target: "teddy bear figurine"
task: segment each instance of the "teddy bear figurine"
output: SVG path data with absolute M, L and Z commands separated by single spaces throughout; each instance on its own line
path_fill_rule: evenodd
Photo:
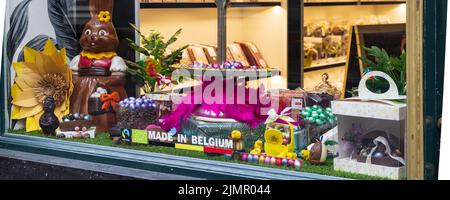
M 86 24 L 79 41 L 83 51 L 70 62 L 70 67 L 73 72 L 74 91 L 70 103 L 70 107 L 71 113 L 89 114 L 88 111 L 89 97 L 100 87 L 106 88 L 112 93 L 108 95 L 114 94 L 115 98 L 104 98 L 108 101 L 119 101 L 128 97 L 124 88 L 126 81 L 126 75 L 127 67 L 123 59 L 117 55 L 115 51 L 119 44 L 119 40 L 114 26 L 112 20 L 113 4 L 114 0 L 89 0 L 89 10 L 91 18 Z M 116 122 L 115 111 L 109 108 L 105 114 L 94 116 L 93 119 L 97 128 L 97 132 L 107 132 Z M 103 102 L 107 104 L 114 104 L 119 102 Z

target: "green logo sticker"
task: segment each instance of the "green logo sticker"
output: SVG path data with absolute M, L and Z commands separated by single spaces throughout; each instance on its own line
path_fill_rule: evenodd
M 144 144 L 148 144 L 148 135 L 146 130 L 141 130 L 133 129 L 132 132 L 131 139 L 132 143 Z

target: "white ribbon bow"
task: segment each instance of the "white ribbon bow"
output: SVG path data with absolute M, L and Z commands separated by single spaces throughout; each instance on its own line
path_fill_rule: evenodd
M 278 119 L 282 119 L 288 122 L 295 122 L 295 120 L 289 116 L 292 108 L 291 107 L 287 107 L 279 114 L 278 115 L 275 109 L 271 109 L 267 114 L 268 114 L 268 117 L 265 123 L 265 124 L 272 123 L 278 120 Z
M 396 160 L 401 163 L 401 164 L 406 165 L 406 163 L 404 159 L 400 157 L 393 156 L 391 153 L 391 149 L 387 139 L 381 136 L 379 137 L 375 138 L 373 142 L 376 146 L 372 148 L 372 149 L 368 156 L 367 155 L 366 163 L 371 164 L 371 159 L 373 154 L 376 150 L 378 148 L 378 144 L 381 143 L 386 147 L 385 149 L 385 153 L 389 155 L 391 158 Z

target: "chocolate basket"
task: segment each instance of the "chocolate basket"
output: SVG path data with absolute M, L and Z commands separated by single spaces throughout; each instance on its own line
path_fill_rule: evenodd
M 110 76 L 111 74 L 109 68 L 101 67 L 81 67 L 80 69 L 79 67 L 78 74 L 81 76 Z
M 92 127 L 94 123 L 94 121 L 92 120 L 75 120 L 73 121 L 60 123 L 60 130 L 63 131 L 74 131 L 75 129 L 75 127 L 79 127 L 80 129 L 84 127 L 86 127 L 88 129 Z
M 110 109 L 107 111 L 103 110 L 102 107 L 103 103 L 100 98 L 96 97 L 98 98 L 89 98 L 88 101 L 88 113 L 91 115 L 99 115 L 107 113 L 111 111 L 111 109 Z

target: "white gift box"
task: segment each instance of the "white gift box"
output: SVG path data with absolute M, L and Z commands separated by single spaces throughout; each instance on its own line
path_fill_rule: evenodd
M 373 73 L 363 77 L 364 84 L 360 83 L 359 90 L 360 97 L 333 101 L 331 102 L 332 112 L 337 116 L 338 124 L 338 149 L 339 155 L 334 161 L 334 169 L 338 171 L 342 171 L 392 179 L 404 179 L 406 176 L 406 169 L 404 160 L 405 148 L 406 122 L 407 114 L 405 101 L 399 101 L 405 97 L 400 97 L 396 91 L 395 83 L 391 83 L 391 89 L 387 92 L 389 96 L 383 96 L 376 94 L 369 94 L 365 84 L 366 78 L 374 75 Z M 363 154 L 359 147 L 362 143 L 374 145 Z M 375 155 L 379 150 L 377 148 L 380 143 L 386 147 L 384 151 Z M 386 77 L 378 72 L 374 72 L 376 76 L 381 76 L 389 81 L 390 77 Z M 400 157 L 392 153 L 397 150 L 403 155 Z M 395 161 L 387 165 L 386 161 Z M 384 100 L 386 99 L 397 99 L 395 100 Z M 398 166 L 391 166 L 396 164 Z

